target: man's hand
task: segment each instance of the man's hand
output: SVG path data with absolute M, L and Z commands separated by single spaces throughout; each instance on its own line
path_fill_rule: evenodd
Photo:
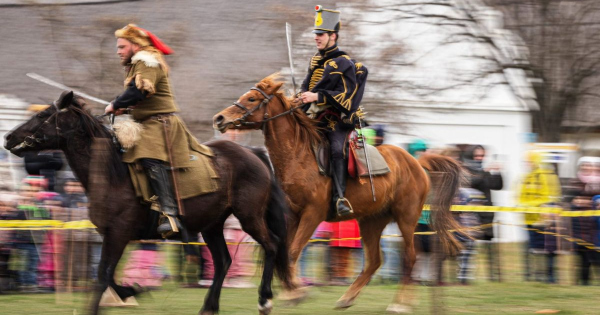
M 106 106 L 105 110 L 105 114 L 114 113 L 115 116 L 118 116 L 124 114 L 125 110 L 126 109 L 119 109 L 115 111 L 113 107 L 113 103 L 111 102 L 110 104 Z
M 301 99 L 303 103 L 311 103 L 317 101 L 318 101 L 318 93 L 309 92 L 305 92 L 300 95 L 300 99 Z

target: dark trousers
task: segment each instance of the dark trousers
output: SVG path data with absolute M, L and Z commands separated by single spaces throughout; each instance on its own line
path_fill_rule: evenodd
M 29 243 L 17 243 L 16 248 L 20 250 L 22 255 L 26 255 L 25 261 L 25 265 L 23 270 L 19 272 L 19 281 L 21 285 L 28 285 L 32 286 L 37 285 L 37 276 L 38 270 L 37 266 L 39 261 L 39 257 L 37 249 L 35 244 Z
M 336 116 L 327 115 L 322 118 L 318 124 L 318 126 L 323 128 L 325 136 L 328 140 L 330 144 L 331 160 L 338 160 L 344 158 L 344 145 L 348 134 L 353 128 L 353 126 L 345 124 L 338 120 Z M 331 129 L 331 124 L 334 124 L 334 130 Z
M 348 132 L 344 130 L 337 130 L 333 131 L 328 131 L 326 134 L 327 140 L 328 138 L 330 144 L 331 160 L 339 160 L 344 158 L 344 145 Z
M 583 285 L 589 285 L 590 277 L 591 270 L 593 262 L 593 257 L 591 257 L 595 254 L 593 251 L 578 245 L 577 251 L 577 255 L 579 259 L 579 268 L 578 272 L 577 283 Z

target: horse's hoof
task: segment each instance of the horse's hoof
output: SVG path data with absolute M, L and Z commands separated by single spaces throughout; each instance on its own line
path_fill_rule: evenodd
M 264 306 L 258 305 L 259 314 L 262 315 L 266 315 L 270 314 L 273 308 L 272 300 L 268 299 Z
M 213 315 L 216 314 L 212 311 L 201 311 L 197 314 L 200 315 Z
M 388 313 L 397 314 L 405 314 L 412 313 L 412 309 L 410 306 L 394 303 L 388 306 L 386 310 Z
M 334 309 L 338 310 L 345 309 L 346 309 L 354 305 L 353 300 L 343 300 L 341 299 L 337 301 Z
M 300 287 L 291 291 L 285 291 L 280 294 L 278 298 L 280 300 L 285 302 L 285 305 L 292 306 L 294 306 L 298 304 L 308 297 L 308 288 L 306 287 Z

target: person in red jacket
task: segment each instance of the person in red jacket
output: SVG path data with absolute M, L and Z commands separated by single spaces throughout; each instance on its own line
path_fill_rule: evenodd
M 354 219 L 352 220 L 337 222 L 331 224 L 332 234 L 332 240 L 330 243 L 331 264 L 332 282 L 333 285 L 344 285 L 348 284 L 348 278 L 353 275 L 350 274 L 351 260 L 353 250 L 362 249 L 359 226 L 357 221 Z

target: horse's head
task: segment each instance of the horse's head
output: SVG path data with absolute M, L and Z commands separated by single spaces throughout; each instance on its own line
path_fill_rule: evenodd
M 265 121 L 269 118 L 268 114 L 267 107 L 271 99 L 277 93 L 284 93 L 278 91 L 284 82 L 277 82 L 278 75 L 274 74 L 263 79 L 230 106 L 217 114 L 213 118 L 213 127 L 221 132 L 225 132 L 228 128 L 239 129 L 260 129 Z
M 13 130 L 5 136 L 5 143 L 4 147 L 12 153 L 18 156 L 22 156 L 23 152 L 32 151 L 39 151 L 53 149 L 60 149 L 60 144 L 65 142 L 66 130 L 72 130 L 78 120 L 76 114 L 68 109 L 72 106 L 77 106 L 81 109 L 82 105 L 78 101 L 74 100 L 73 92 L 63 92 L 58 100 L 44 110 L 34 115 L 27 121 Z

